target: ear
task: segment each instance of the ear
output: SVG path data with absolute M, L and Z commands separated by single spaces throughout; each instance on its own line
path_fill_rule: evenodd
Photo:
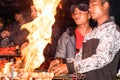
M 105 10 L 109 9 L 109 3 L 107 2 L 105 2 L 103 6 Z

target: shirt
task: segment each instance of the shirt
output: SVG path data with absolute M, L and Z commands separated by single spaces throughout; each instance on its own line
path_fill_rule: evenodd
M 75 30 L 76 38 L 76 53 L 78 53 L 80 48 L 82 47 L 82 43 L 84 39 L 84 35 L 83 37 L 80 32 L 79 33 L 78 29 Z

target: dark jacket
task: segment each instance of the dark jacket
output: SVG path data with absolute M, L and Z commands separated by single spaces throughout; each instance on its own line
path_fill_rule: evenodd
M 7 29 L 11 34 L 10 37 L 14 43 L 15 45 L 19 45 L 20 46 L 26 41 L 28 40 L 26 39 L 28 34 L 29 34 L 29 31 L 26 29 L 21 30 L 20 27 L 21 29 L 21 25 L 20 25 L 16 22 L 11 24 L 10 24 Z

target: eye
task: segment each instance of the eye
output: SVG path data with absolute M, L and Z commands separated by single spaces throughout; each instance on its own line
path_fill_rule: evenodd
M 97 4 L 97 2 L 94 2 L 89 5 L 91 6 L 96 6 Z

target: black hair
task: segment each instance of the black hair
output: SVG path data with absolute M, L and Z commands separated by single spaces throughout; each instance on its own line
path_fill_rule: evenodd
M 83 3 L 90 5 L 89 4 L 89 0 L 77 0 L 76 3 L 76 4 Z
M 14 11 L 13 13 L 16 14 L 22 14 L 22 16 L 26 22 L 28 22 L 32 21 L 31 15 L 31 11 L 29 7 L 29 9 L 24 9 L 20 7 L 17 7 Z
M 102 3 L 103 5 L 106 1 L 107 2 L 110 4 L 110 0 L 100 0 Z
M 111 4 L 111 1 L 109 0 L 100 0 L 102 4 L 102 5 L 106 2 L 110 3 L 109 4 L 109 7 L 108 10 L 110 14 L 111 5 L 110 7 Z

